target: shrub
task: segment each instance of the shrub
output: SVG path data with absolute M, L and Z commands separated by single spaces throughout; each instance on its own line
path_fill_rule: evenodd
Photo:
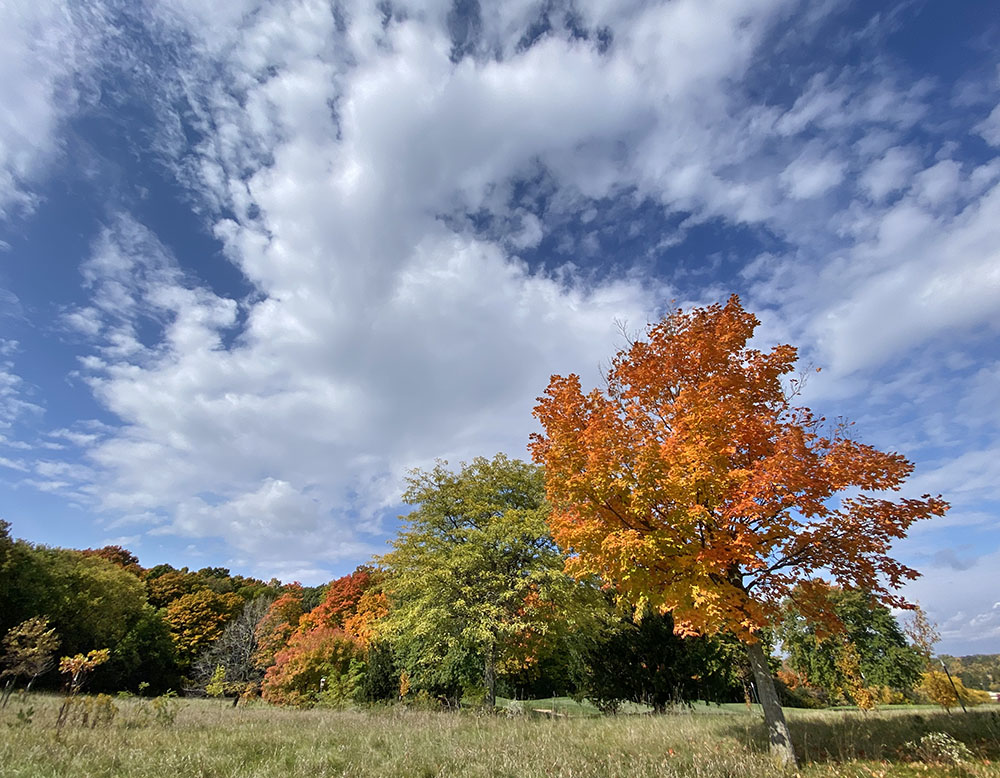
M 916 759 L 924 762 L 940 764 L 958 764 L 971 760 L 973 755 L 969 748 L 963 743 L 945 732 L 933 732 L 924 736 L 917 742 L 910 741 L 904 744 L 904 748 L 910 751 Z

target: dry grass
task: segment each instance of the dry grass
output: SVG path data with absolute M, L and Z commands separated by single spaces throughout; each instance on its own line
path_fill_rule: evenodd
M 104 776 L 200 778 L 321 778 L 325 776 L 439 776 L 584 777 L 702 776 L 706 778 L 761 778 L 784 775 L 763 750 L 763 726 L 755 714 L 702 712 L 662 716 L 551 719 L 531 716 L 512 717 L 386 709 L 367 711 L 288 710 L 255 705 L 233 710 L 224 702 L 197 700 L 178 701 L 174 722 L 153 716 L 147 700 L 115 700 L 118 712 L 113 722 L 92 728 L 74 720 L 60 731 L 54 726 L 60 698 L 37 695 L 12 702 L 0 715 L 0 777 L 38 778 Z M 807 776 L 1000 775 L 993 763 L 1000 757 L 1000 714 L 979 710 L 967 716 L 893 711 L 868 714 L 808 711 L 792 713 L 792 727 Z M 973 759 L 950 766 L 904 745 L 932 732 L 945 732 L 970 748 Z M 30 724 L 23 714 L 31 707 Z

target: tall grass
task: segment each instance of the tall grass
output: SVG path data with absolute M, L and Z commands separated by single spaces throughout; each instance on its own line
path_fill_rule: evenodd
M 291 710 L 255 705 L 233 709 L 227 703 L 208 700 L 179 701 L 175 720 L 150 716 L 148 701 L 118 699 L 115 720 L 92 727 L 75 720 L 57 731 L 55 724 L 60 698 L 33 694 L 0 712 L 0 777 L 44 778 L 94 776 L 233 778 L 355 776 L 431 778 L 435 776 L 588 777 L 701 776 L 705 778 L 765 778 L 786 775 L 766 754 L 763 725 L 756 713 L 699 711 L 662 716 L 555 718 L 430 712 L 393 708 L 368 711 Z M 1000 757 L 1000 715 L 987 711 L 958 715 L 890 711 L 872 714 L 793 711 L 790 722 L 806 775 L 871 776 L 898 775 L 1000 775 L 993 763 Z M 944 732 L 968 746 L 974 759 L 952 765 L 928 763 L 906 744 L 934 732 Z

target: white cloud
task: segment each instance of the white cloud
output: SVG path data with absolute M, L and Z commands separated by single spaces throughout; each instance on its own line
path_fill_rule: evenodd
M 492 242 L 450 231 L 438 215 L 487 206 L 521 223 L 513 248 L 538 244 L 545 214 L 510 213 L 496 196 L 515 176 L 534 174 L 541 166 L 560 183 L 564 210 L 581 198 L 611 194 L 633 171 L 601 156 L 652 115 L 650 84 L 672 101 L 698 101 L 746 62 L 774 8 L 760 3 L 749 17 L 734 4 L 713 4 L 704 18 L 691 2 L 645 10 L 642 17 L 614 18 L 621 54 L 601 56 L 594 46 L 553 36 L 506 60 L 451 64 L 445 30 L 417 13 L 383 31 L 367 7 L 350 9 L 343 39 L 326 7 L 302 2 L 291 11 L 308 17 L 301 25 L 284 23 L 281 9 L 264 10 L 234 31 L 203 36 L 205 52 L 222 56 L 240 95 L 220 91 L 197 67 L 184 77 L 214 133 L 197 151 L 198 187 L 209 204 L 229 203 L 238 217 L 215 222 L 228 255 L 257 287 L 259 298 L 244 302 L 245 322 L 236 342 L 222 348 L 222 332 L 235 322 L 237 306 L 185 280 L 170 254 L 141 226 L 122 216 L 103 233 L 83 271 L 93 302 L 66 318 L 79 332 L 102 333 L 98 359 L 85 360 L 97 397 L 126 424 L 91 449 L 91 460 L 105 474 L 99 489 L 105 508 L 132 516 L 166 509 L 173 518 L 157 531 L 218 536 L 257 559 L 288 569 L 299 559 L 361 549 L 365 530 L 376 530 L 379 510 L 398 501 L 401 473 L 441 455 L 456 460 L 502 449 L 523 457 L 533 401 L 553 372 L 582 371 L 592 381 L 616 342 L 615 319 L 644 320 L 673 295 L 663 285 L 637 278 L 595 283 L 569 267 L 532 273 Z M 682 45 L 693 27 L 717 43 L 698 58 L 665 56 L 670 47 L 642 48 L 637 40 L 655 28 Z M 716 179 L 708 197 L 730 197 Z M 706 199 L 693 182 L 682 196 Z
M 42 411 L 41 406 L 27 399 L 29 389 L 21 377 L 15 371 L 15 363 L 11 360 L 0 360 L 0 429 L 10 428 L 15 422 L 27 415 L 39 415 Z
M 907 198 L 881 214 L 869 230 L 870 237 L 859 242 L 853 250 L 854 267 L 830 269 L 829 280 L 851 290 L 816 323 L 815 336 L 834 366 L 845 373 L 893 359 L 930 338 L 976 327 L 996 328 L 994 313 L 1000 306 L 1000 187 L 996 186 L 953 217 L 929 211 Z
M 377 511 L 398 501 L 401 474 L 412 465 L 428 466 L 437 455 L 457 460 L 501 448 L 523 457 L 532 403 L 553 371 L 588 370 L 596 380 L 598 362 L 612 348 L 615 317 L 639 319 L 656 305 L 661 291 L 631 282 L 608 283 L 586 291 L 566 287 L 562 280 L 534 275 L 504 259 L 496 247 L 443 232 L 427 235 L 385 291 L 376 311 L 363 299 L 335 305 L 302 289 L 290 300 L 269 299 L 252 306 L 241 343 L 225 352 L 214 347 L 215 337 L 167 339 L 170 349 L 110 349 L 114 356 L 93 379 L 98 397 L 128 424 L 90 450 L 92 459 L 111 479 L 100 491 L 106 508 L 131 513 L 175 505 L 172 533 L 222 536 L 234 547 L 283 566 L 319 553 L 331 558 L 372 547 L 353 533 L 357 529 L 377 530 Z M 203 291 L 187 291 L 209 314 L 221 306 Z M 160 299 L 143 289 L 130 289 L 123 299 Z M 189 318 L 213 321 L 184 308 Z M 116 274 L 119 263 L 101 262 Z
M 947 206 L 958 193 L 961 182 L 961 166 L 952 159 L 944 159 L 914 176 L 913 187 L 920 201 L 932 207 Z
M 1000 292 L 1000 160 L 972 164 L 949 139 L 912 141 L 910 130 L 937 131 L 928 116 L 933 86 L 871 62 L 806 74 L 801 92 L 782 102 L 758 97 L 750 72 L 777 51 L 772 35 L 808 35 L 799 16 L 793 31 L 780 32 L 795 4 L 778 0 L 647 3 L 579 2 L 577 22 L 592 34 L 586 42 L 564 29 L 554 12 L 551 30 L 528 49 L 518 46 L 543 4 L 517 1 L 484 8 L 461 42 L 473 55 L 454 63 L 447 2 L 397 3 L 391 22 L 372 3 L 343 3 L 336 18 L 325 0 L 212 4 L 174 0 L 155 4 L 148 32 L 178 56 L 142 85 L 158 119 L 154 148 L 194 201 L 253 292 L 234 300 L 196 276 L 202 256 L 174 257 L 157 236 L 126 213 L 110 218 L 82 269 L 89 301 L 64 315 L 60 323 L 95 346 L 80 362 L 98 401 L 122 421 L 118 429 L 56 431 L 49 443 L 86 447 L 90 471 L 44 464 L 33 473 L 38 488 L 88 494 L 122 525 L 197 538 L 219 537 L 258 571 L 300 577 L 325 574 L 329 560 L 365 555 L 378 544 L 380 514 L 398 500 L 403 472 L 442 456 L 455 460 L 501 450 L 523 457 L 533 401 L 553 372 L 580 371 L 588 381 L 618 344 L 614 320 L 643 323 L 679 292 L 628 268 L 616 282 L 588 269 L 608 203 L 654 204 L 683 225 L 657 242 L 674 246 L 698 224 L 759 230 L 780 245 L 745 268 L 746 300 L 766 320 L 761 337 L 802 343 L 806 357 L 828 368 L 816 382 L 820 397 L 877 397 L 880 409 L 902 395 L 921 426 L 894 414 L 886 439 L 910 431 L 915 445 L 964 446 L 951 464 L 939 453 L 920 470 L 927 490 L 983 497 L 994 474 L 995 426 L 976 441 L 939 407 L 942 381 L 929 370 L 903 371 L 913 390 L 885 379 L 881 368 L 934 354 L 954 338 L 948 381 L 976 362 L 972 340 L 994 336 Z M 27 177 L 58 144 L 57 129 L 66 105 L 57 88 L 85 57 L 17 69 L 18 90 L 39 81 L 37 109 L 21 124 L 37 142 L 23 146 Z M 529 268 L 516 259 L 555 234 L 576 264 L 551 256 L 545 269 Z M 708 299 L 727 296 L 715 279 L 684 295 Z M 693 257 L 694 271 L 713 268 L 720 258 Z M 476 233 L 470 213 L 500 226 Z M 587 231 L 568 235 L 564 224 L 577 216 Z M 987 512 L 962 506 L 968 527 Z M 595 38 L 606 27 L 606 50 Z
M 879 159 L 872 163 L 860 178 L 861 184 L 872 198 L 876 200 L 881 200 L 890 194 L 906 188 L 913 173 L 920 164 L 913 149 L 896 146 L 890 149 Z
M 0 456 L 0 467 L 1 467 L 20 472 L 29 472 L 30 468 L 22 462 L 18 460 L 14 460 L 9 458 Z
M 60 123 L 77 105 L 80 74 L 88 67 L 97 10 L 50 2 L 15 2 L 0 4 L 0 105 L 3 109 L 0 113 L 0 219 L 34 208 L 38 199 L 33 186 L 41 177 L 44 168 L 60 150 L 61 139 L 58 131 Z
M 1000 635 L 1000 610 L 996 606 L 995 572 L 1000 564 L 1000 550 L 980 556 L 972 565 L 956 567 L 948 565 L 925 569 L 925 576 L 905 586 L 904 595 L 910 600 L 919 603 L 938 626 L 942 639 L 936 650 L 941 653 L 958 654 L 994 651 Z
M 808 199 L 820 196 L 839 184 L 843 180 L 845 173 L 845 163 L 834 158 L 819 156 L 812 149 L 808 149 L 800 156 L 791 162 L 780 175 L 780 180 L 788 194 L 795 199 Z
M 975 131 L 979 134 L 991 145 L 995 147 L 1000 147 L 1000 105 L 997 105 L 992 111 L 989 116 L 975 127 Z

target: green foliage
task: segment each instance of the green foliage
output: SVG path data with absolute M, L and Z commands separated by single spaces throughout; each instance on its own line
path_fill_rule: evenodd
M 549 535 L 546 520 L 549 512 L 540 469 L 499 454 L 491 460 L 478 458 L 454 473 L 441 462 L 430 472 L 414 471 L 403 500 L 416 508 L 406 516 L 407 524 L 392 544 L 394 550 L 380 560 L 388 573 L 385 585 L 392 606 L 382 623 L 381 634 L 396 644 L 398 657 L 418 687 L 445 689 L 450 692 L 479 681 L 492 692 L 497 674 L 513 670 L 529 662 L 558 623 L 574 619 L 566 611 L 578 586 L 563 572 L 563 557 Z
M 142 615 L 146 600 L 143 584 L 133 575 L 103 558 L 84 555 L 76 551 L 36 546 L 17 540 L 9 550 L 6 572 L 10 580 L 10 597 L 3 610 L 6 617 L 10 614 L 17 623 L 33 616 L 47 615 L 61 639 L 63 649 L 68 653 L 85 652 L 97 646 L 114 645 L 121 641 Z
M 621 702 L 627 701 L 647 705 L 660 712 L 673 705 L 693 700 L 727 701 L 740 699 L 742 683 L 740 668 L 744 651 L 738 643 L 718 637 L 683 638 L 674 634 L 674 624 L 671 615 L 648 611 L 644 613 L 618 614 L 616 620 L 589 653 L 586 687 L 588 697 L 603 710 L 616 710 Z
M 339 672 L 324 677 L 323 688 L 315 697 L 315 703 L 317 707 L 345 708 L 353 704 L 359 697 L 364 675 L 364 662 L 358 658 L 352 658 L 349 663 L 346 672 Z
M 94 676 L 94 687 L 102 689 L 141 691 L 143 684 L 153 694 L 164 693 L 167 689 L 179 687 L 180 681 L 176 651 L 170 631 L 162 612 L 147 604 L 143 608 L 138 618 L 119 641 L 114 644 L 108 663 L 97 670 Z
M 21 613 L 12 608 L 13 571 L 10 561 L 11 554 L 14 548 L 14 541 L 10 535 L 10 523 L 0 518 L 0 601 L 6 605 L 0 611 L 0 634 L 4 634 L 18 622 L 17 617 Z
M 365 653 L 363 672 L 358 684 L 357 699 L 363 702 L 385 702 L 395 700 L 399 695 L 400 677 L 394 654 L 391 646 L 384 642 L 377 642 L 369 645 Z
M 854 697 L 850 689 L 858 690 L 857 679 L 848 678 L 844 668 L 853 666 L 853 659 L 847 654 L 855 652 L 865 688 L 883 687 L 900 692 L 910 692 L 919 682 L 923 661 L 919 653 L 908 645 L 905 635 L 889 609 L 873 600 L 860 590 L 831 588 L 828 595 L 836 615 L 845 627 L 842 635 L 829 635 L 826 626 L 807 620 L 791 601 L 786 602 L 777 634 L 788 656 L 788 664 L 813 687 L 823 692 L 829 701 L 835 702 Z
M 941 659 L 947 664 L 954 677 L 959 678 L 967 688 L 994 691 L 1000 691 L 1000 654 L 981 654 L 959 657 L 942 655 Z
M 34 545 L 10 539 L 6 526 L 0 534 L 0 588 L 7 593 L 0 609 L 0 620 L 5 630 L 32 617 L 46 617 L 60 638 L 63 651 L 69 654 L 85 653 L 101 646 L 113 646 L 109 661 L 94 674 L 92 685 L 101 690 L 135 689 L 140 681 L 152 682 L 155 691 L 177 685 L 178 675 L 173 645 L 161 614 L 147 603 L 145 583 L 138 576 L 138 563 L 133 554 L 117 546 L 83 552 Z
M 307 613 L 318 607 L 325 597 L 328 584 L 302 588 L 302 609 Z

